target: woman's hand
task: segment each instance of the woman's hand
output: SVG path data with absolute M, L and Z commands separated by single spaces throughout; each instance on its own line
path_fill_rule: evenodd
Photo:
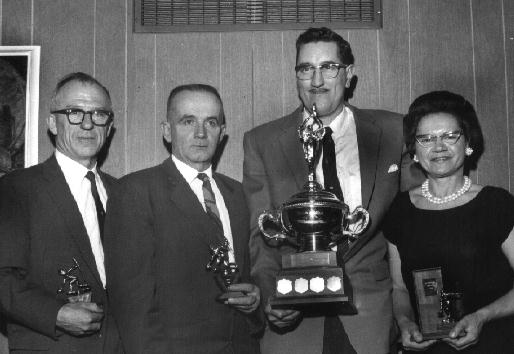
M 401 334 L 402 344 L 404 348 L 410 350 L 419 351 L 426 350 L 430 346 L 436 342 L 436 340 L 424 340 L 422 335 L 417 324 L 411 320 L 405 319 L 401 324 L 399 323 Z
M 444 341 L 456 349 L 461 350 L 470 346 L 478 342 L 480 333 L 485 320 L 484 315 L 483 317 L 479 311 L 477 311 L 466 316 L 461 319 L 450 332 L 449 337 L 444 339 Z

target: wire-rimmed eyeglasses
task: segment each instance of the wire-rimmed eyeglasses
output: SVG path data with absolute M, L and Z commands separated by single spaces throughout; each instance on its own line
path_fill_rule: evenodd
M 319 70 L 324 79 L 331 79 L 337 77 L 340 69 L 342 68 L 344 69 L 348 67 L 348 65 L 335 63 L 325 63 L 315 66 L 308 64 L 301 64 L 295 67 L 296 77 L 300 80 L 308 80 L 312 79 L 316 70 Z
M 440 135 L 425 134 L 421 135 L 416 135 L 415 138 L 416 140 L 422 147 L 427 148 L 434 147 L 436 144 L 439 137 L 443 143 L 447 145 L 455 145 L 462 135 L 464 131 L 460 130 L 455 130 L 457 131 L 452 131 L 446 132 Z
M 81 109 L 77 108 L 69 108 L 65 109 L 51 111 L 52 114 L 65 114 L 67 118 L 69 123 L 73 125 L 80 125 L 83 121 L 86 114 L 90 115 L 92 123 L 97 126 L 107 126 L 115 114 L 111 111 L 105 110 L 99 110 L 85 111 Z

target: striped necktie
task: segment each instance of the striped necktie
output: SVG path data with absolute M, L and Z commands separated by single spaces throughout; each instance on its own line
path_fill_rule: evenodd
M 199 173 L 197 178 L 203 182 L 202 188 L 206 210 L 206 211 L 209 216 L 216 224 L 222 231 L 223 228 L 220 217 L 219 211 L 217 207 L 215 197 L 211 185 L 209 177 L 204 173 Z

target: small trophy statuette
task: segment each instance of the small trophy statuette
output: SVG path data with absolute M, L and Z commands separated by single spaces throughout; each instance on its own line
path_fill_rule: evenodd
M 73 265 L 66 269 L 62 268 L 58 270 L 58 274 L 63 278 L 62 286 L 57 290 L 57 294 L 64 294 L 67 298 L 69 302 L 91 302 L 91 288 L 87 282 L 82 282 L 76 274 L 77 271 L 80 272 L 80 267 L 76 259 L 73 257 Z
M 213 272 L 217 283 L 223 293 L 217 297 L 217 301 L 223 302 L 230 298 L 242 297 L 244 294 L 238 291 L 229 291 L 228 287 L 236 282 L 238 275 L 238 267 L 236 263 L 229 261 L 229 254 L 230 246 L 228 240 L 225 238 L 221 245 L 216 246 L 212 245 L 210 247 L 211 256 L 209 261 L 206 266 L 206 269 Z

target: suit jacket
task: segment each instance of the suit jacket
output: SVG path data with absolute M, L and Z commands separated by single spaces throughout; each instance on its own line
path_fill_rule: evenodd
M 219 239 L 213 231 L 215 227 L 186 181 L 170 158 L 158 166 L 137 172 L 123 178 L 115 197 L 110 199 L 106 224 L 106 270 L 109 284 L 111 305 L 119 327 L 124 349 L 129 353 L 254 353 L 259 345 L 250 335 L 251 330 L 247 316 L 215 300 L 221 292 L 212 274 L 205 269 L 210 256 L 210 245 L 219 244 Z M 222 194 L 229 213 L 236 261 L 239 266 L 243 281 L 249 281 L 248 232 L 249 219 L 241 184 L 216 172 L 213 176 Z
M 58 274 L 58 269 L 69 269 L 73 264 L 73 257 L 77 260 L 81 270 L 77 274 L 80 280 L 89 284 L 92 289 L 92 301 L 104 305 L 105 314 L 108 314 L 107 297 L 98 273 L 87 233 L 80 212 L 56 159 L 54 155 L 44 162 L 27 169 L 14 171 L 0 179 L 0 309 L 7 319 L 8 336 L 10 349 L 23 351 L 38 350 L 54 353 L 113 353 L 119 349 L 119 338 L 115 327 L 106 324 L 106 315 L 100 332 L 85 337 L 74 337 L 55 328 L 58 310 L 67 302 L 64 295 L 57 295 L 57 291 L 62 285 L 62 277 Z M 102 180 L 109 194 L 115 179 L 110 176 L 99 171 Z
M 358 311 L 357 315 L 340 317 L 352 344 L 359 353 L 388 353 L 392 327 L 391 280 L 386 259 L 386 243 L 380 229 L 382 219 L 400 186 L 400 175 L 403 143 L 402 122 L 400 115 L 388 111 L 361 110 L 350 106 L 355 118 L 360 165 L 362 205 L 369 211 L 371 220 L 368 229 L 344 256 L 346 274 L 353 288 L 353 299 Z M 252 265 L 252 274 L 261 288 L 264 301 L 275 292 L 275 276 L 280 269 L 281 255 L 296 251 L 286 245 L 276 248 L 266 245 L 256 225 L 259 214 L 265 209 L 278 207 L 305 186 L 308 172 L 297 130 L 302 120 L 302 107 L 292 114 L 260 126 L 244 135 L 244 169 L 243 184 L 251 215 L 252 228 L 250 246 Z M 292 344 L 291 352 L 306 353 L 313 350 L 321 352 L 322 330 L 294 329 L 288 336 L 287 342 Z M 323 327 L 323 321 L 304 320 L 300 325 Z M 303 342 L 306 333 L 310 333 L 308 343 Z M 285 353 L 289 351 L 282 347 L 280 352 Z

